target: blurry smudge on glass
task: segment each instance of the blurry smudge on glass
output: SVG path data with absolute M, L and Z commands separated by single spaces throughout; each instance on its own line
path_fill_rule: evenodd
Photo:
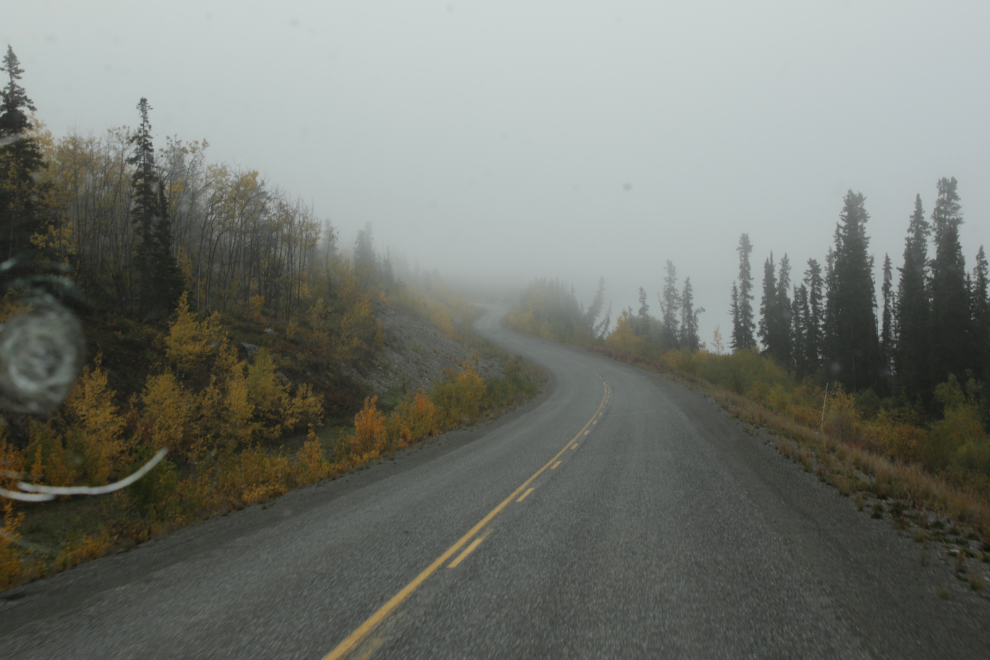
M 39 415 L 51 413 L 64 401 L 81 369 L 85 353 L 84 334 L 77 318 L 53 298 L 48 295 L 28 300 L 29 309 L 14 316 L 0 329 L 0 408 L 15 412 Z

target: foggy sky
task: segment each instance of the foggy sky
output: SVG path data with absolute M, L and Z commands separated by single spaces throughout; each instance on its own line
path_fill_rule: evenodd
M 930 216 L 938 177 L 957 176 L 965 221 L 960 233 L 969 269 L 980 243 L 990 248 L 990 95 L 988 91 L 990 2 L 792 2 L 533 2 L 281 2 L 115 2 L 7 2 L 0 25 L 1 46 L 12 45 L 26 73 L 21 82 L 55 135 L 137 125 L 137 101 L 148 97 L 157 146 L 169 135 L 210 141 L 207 159 L 259 170 L 272 183 L 312 204 L 320 217 L 330 217 L 347 246 L 366 221 L 373 224 L 377 247 L 397 248 L 426 268 L 438 268 L 447 278 L 501 281 L 520 287 L 536 276 L 560 277 L 574 284 L 587 305 L 602 274 L 615 311 L 635 303 L 639 285 L 655 300 L 668 257 L 692 282 L 706 342 L 717 322 L 729 337 L 729 290 L 737 269 L 736 246 L 740 232 L 750 233 L 757 293 L 765 257 L 789 253 L 796 281 L 810 256 L 823 263 L 847 189 L 865 193 L 878 285 L 885 251 L 898 267 L 916 192 Z

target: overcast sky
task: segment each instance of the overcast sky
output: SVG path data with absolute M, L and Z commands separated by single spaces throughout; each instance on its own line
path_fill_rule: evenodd
M 692 281 L 706 341 L 718 322 L 727 337 L 730 285 L 737 272 L 736 244 L 742 231 L 750 234 L 758 290 L 764 258 L 788 253 L 798 274 L 810 256 L 824 261 L 847 189 L 865 193 L 878 277 L 885 251 L 898 266 L 916 192 L 930 215 L 939 177 L 957 176 L 965 220 L 961 233 L 968 269 L 980 244 L 990 245 L 990 2 L 837 1 L 833 2 L 496 1 L 478 2 L 224 2 L 171 0 L 165 3 L 35 0 L 6 3 L 0 23 L 0 37 L 21 58 L 24 85 L 41 118 L 56 135 L 137 124 L 137 100 L 148 97 L 158 145 L 166 135 L 209 140 L 208 160 L 259 170 L 274 184 L 312 203 L 320 216 L 330 218 L 349 246 L 363 223 L 372 222 L 377 246 L 390 246 L 453 279 L 470 277 L 521 285 L 540 275 L 571 281 L 587 305 L 601 274 L 615 308 L 634 305 L 641 285 L 655 302 L 667 258 Z

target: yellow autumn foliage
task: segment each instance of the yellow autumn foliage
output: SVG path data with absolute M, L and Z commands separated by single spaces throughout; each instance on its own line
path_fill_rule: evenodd
M 322 446 L 312 426 L 310 426 L 306 441 L 295 458 L 294 471 L 294 480 L 299 485 L 308 485 L 322 480 L 329 476 L 331 469 L 331 465 L 324 455 Z
M 76 483 L 78 474 L 60 436 L 53 427 L 51 420 L 41 421 L 33 419 L 29 423 L 29 441 L 24 453 L 27 457 L 33 461 L 30 473 L 32 482 L 56 486 L 70 486 Z
M 207 357 L 213 353 L 217 344 L 222 338 L 218 312 L 214 314 L 202 322 L 198 321 L 194 313 L 190 311 L 188 303 L 188 292 L 183 292 L 177 305 L 176 316 L 169 327 L 169 332 L 166 338 L 166 358 L 177 366 L 180 371 L 187 373 L 193 371 L 203 364 Z
M 483 380 L 477 373 L 469 360 L 464 360 L 461 371 L 452 368 L 444 370 L 444 377 L 434 384 L 434 388 L 429 397 L 431 402 L 444 412 L 444 426 L 451 427 L 474 420 L 479 416 L 485 393 L 485 384 Z
M 411 401 L 405 401 L 398 407 L 397 414 L 400 430 L 400 443 L 404 446 L 409 446 L 415 442 L 440 433 L 443 428 L 443 414 L 423 391 L 418 391 Z
M 195 397 L 181 386 L 173 374 L 166 372 L 149 377 L 141 398 L 143 405 L 143 418 L 149 428 L 151 444 L 157 449 L 167 447 L 178 456 L 187 460 L 195 460 L 202 449 L 202 445 L 198 427 L 196 423 L 197 409 Z
M 79 446 L 83 455 L 83 468 L 88 484 L 95 486 L 106 484 L 127 448 L 123 434 L 125 422 L 113 400 L 114 393 L 107 387 L 107 373 L 101 366 L 102 356 L 98 355 L 93 366 L 86 366 L 64 405 L 63 414 L 67 422 L 65 426 L 70 429 L 67 441 Z
M 377 396 L 366 398 L 363 409 L 355 415 L 355 434 L 349 438 L 351 452 L 360 457 L 370 454 L 378 456 L 386 447 L 388 438 L 386 424 L 386 415 L 377 409 Z

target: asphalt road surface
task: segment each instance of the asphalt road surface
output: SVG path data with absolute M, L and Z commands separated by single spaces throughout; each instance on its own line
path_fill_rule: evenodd
M 889 520 L 875 520 L 776 452 L 701 397 L 662 377 L 604 358 L 500 329 L 493 310 L 479 322 L 479 332 L 544 366 L 552 378 L 544 396 L 486 426 L 454 433 L 349 476 L 257 506 L 12 590 L 0 597 L 0 659 L 18 658 L 645 658 L 939 658 L 990 658 L 990 603 L 968 591 L 943 565 L 920 566 L 920 546 L 894 531 Z M 936 595 L 943 586 L 953 590 L 946 601 Z

